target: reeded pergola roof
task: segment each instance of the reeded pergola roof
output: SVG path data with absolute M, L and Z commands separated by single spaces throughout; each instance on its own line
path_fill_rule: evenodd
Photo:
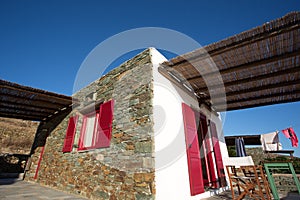
M 18 84 L 2 80 L 0 80 L 0 117 L 5 117 L 36 121 L 46 121 L 52 118 L 68 109 L 69 111 L 69 107 L 72 106 L 72 97 L 58 94 L 42 90 L 20 85 Z
M 216 111 L 234 110 L 282 103 L 300 101 L 300 46 L 300 12 L 292 12 L 283 17 L 215 43 L 206 46 L 189 53 L 174 58 L 164 63 L 159 67 L 159 71 L 167 78 L 177 85 L 198 98 L 200 104 L 204 103 Z

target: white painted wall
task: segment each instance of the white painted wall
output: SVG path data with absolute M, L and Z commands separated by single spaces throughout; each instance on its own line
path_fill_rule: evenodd
M 154 97 L 153 102 L 154 108 L 153 119 L 154 117 L 155 149 L 155 165 L 156 171 L 155 175 L 156 193 L 156 199 L 161 200 L 171 199 L 182 200 L 197 200 L 211 196 L 210 191 L 199 195 L 193 196 L 190 195 L 190 190 L 188 168 L 187 161 L 185 137 L 181 103 L 183 102 L 206 115 L 210 119 L 216 123 L 218 132 L 224 140 L 220 119 L 215 115 L 210 113 L 207 109 L 198 107 L 197 99 L 190 96 L 181 89 L 169 81 L 158 72 L 158 65 L 168 60 L 155 49 L 151 47 L 150 51 L 153 65 Z M 220 142 L 221 149 L 227 156 L 228 157 L 226 145 L 221 143 Z

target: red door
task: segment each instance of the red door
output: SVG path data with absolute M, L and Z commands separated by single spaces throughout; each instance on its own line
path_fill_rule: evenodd
M 214 122 L 210 121 L 210 130 L 211 130 L 213 146 L 215 158 L 216 163 L 217 171 L 219 182 L 221 187 L 225 187 L 227 185 L 226 180 L 224 167 L 222 159 L 221 148 L 220 150 L 219 140 L 218 138 L 216 126 Z
M 182 106 L 184 125 L 185 135 L 186 141 L 186 145 L 187 157 L 189 173 L 190 187 L 191 195 L 193 196 L 204 192 L 204 187 L 202 173 L 201 161 L 200 156 L 198 139 L 196 123 L 194 111 L 187 105 L 183 103 L 182 102 Z

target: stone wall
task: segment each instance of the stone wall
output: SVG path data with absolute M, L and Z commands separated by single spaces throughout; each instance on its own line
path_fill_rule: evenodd
M 297 192 L 297 188 L 293 178 L 291 174 L 274 174 L 271 176 L 273 176 L 276 187 L 278 191 L 278 193 L 282 194 L 290 192 Z M 300 182 L 300 175 L 297 175 L 297 176 Z
M 61 122 L 50 135 L 47 139 L 45 151 L 40 168 L 37 181 L 45 185 L 75 193 L 94 199 L 154 199 L 155 194 L 154 173 L 154 157 L 152 102 L 153 95 L 152 74 L 152 68 L 149 50 L 145 51 L 110 72 L 106 75 L 75 94 L 75 98 L 81 102 L 81 106 L 73 110 L 70 115 L 78 111 L 86 102 L 86 96 L 96 92 L 98 100 L 107 101 L 113 99 L 115 100 L 111 146 L 108 148 L 104 148 L 87 151 L 77 151 L 82 118 L 80 117 L 76 131 L 75 140 L 72 153 L 62 153 L 62 149 L 69 116 Z M 26 180 L 33 180 L 34 171 L 37 165 L 39 149 L 32 155 L 33 164 L 27 176 Z

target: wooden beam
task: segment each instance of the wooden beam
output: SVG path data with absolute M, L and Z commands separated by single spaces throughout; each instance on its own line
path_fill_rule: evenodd
M 19 89 L 24 91 L 28 91 L 32 92 L 36 94 L 40 94 L 45 95 L 49 97 L 50 96 L 54 98 L 57 98 L 65 100 L 72 100 L 72 97 L 70 96 L 63 95 L 47 91 L 34 88 L 26 86 L 21 85 L 14 83 L 2 80 L 0 80 L 0 89 L 3 86 L 8 86 L 15 89 Z
M 245 135 L 229 136 L 225 136 L 225 142 L 227 146 L 234 146 L 235 144 L 235 139 L 240 137 L 244 139 L 245 146 L 246 145 L 261 145 L 261 143 L 260 139 L 261 135 L 260 134 L 258 135 Z
M 4 85 L 0 85 L 0 94 L 9 95 L 19 97 L 19 96 L 32 100 L 38 100 L 51 103 L 55 103 L 59 104 L 64 105 L 70 102 L 72 102 L 72 98 L 70 97 L 64 99 L 60 97 L 54 96 L 52 96 L 46 93 L 40 93 L 29 90 L 31 89 L 26 90 L 25 88 L 17 87 L 16 88 L 12 86 Z
M 50 116 L 47 117 L 42 120 L 44 122 L 48 123 L 49 126 L 53 128 L 51 125 L 52 124 L 47 122 L 55 121 L 59 120 L 58 121 L 63 119 L 72 111 L 73 107 L 74 106 L 70 105 L 65 108 L 67 109 L 62 110 L 58 111 L 60 112 L 54 113 Z
M 0 101 L 4 101 L 12 103 L 12 104 L 16 102 L 19 103 L 27 104 L 32 106 L 35 107 L 35 106 L 40 107 L 42 106 L 43 107 L 51 109 L 55 109 L 67 106 L 69 103 L 69 102 L 65 104 L 53 103 L 47 101 L 37 100 L 28 99 L 8 94 L 2 94 L 0 91 Z
M 270 98 L 273 98 L 285 96 L 289 95 L 300 94 L 300 89 L 296 89 L 292 91 L 280 92 L 275 93 L 267 95 L 257 96 L 252 96 L 248 98 L 239 99 L 239 98 L 225 102 L 228 103 L 225 105 L 228 105 L 238 103 L 249 102 L 259 100 Z M 222 102 L 217 102 L 212 104 L 214 105 L 212 106 L 216 106 L 216 107 L 224 105 L 224 103 Z
M 226 82 L 223 84 L 218 84 L 210 86 L 209 87 L 210 90 L 213 90 L 218 89 L 224 87 L 226 88 L 227 87 L 245 84 L 248 83 L 260 81 L 269 78 L 276 78 L 280 76 L 290 74 L 299 72 L 299 70 L 300 64 L 296 66 L 297 67 L 281 70 L 277 71 L 266 74 L 262 74 L 257 76 L 251 77 L 246 78 L 233 81 Z M 195 90 L 197 94 L 205 91 L 207 91 L 207 87 L 202 87 L 200 88 Z
M 230 111 L 235 110 L 245 109 L 257 107 L 271 105 L 285 103 L 290 103 L 300 101 L 300 97 L 295 98 L 291 99 L 277 101 L 260 103 L 247 105 L 233 106 L 227 105 L 227 109 L 226 111 Z M 215 109 L 220 112 L 222 111 L 225 111 L 225 110 L 220 109 Z
M 269 84 L 267 84 L 263 86 L 253 87 L 241 90 L 238 90 L 226 92 L 226 97 L 238 95 L 243 95 L 248 94 L 252 92 L 258 92 L 263 90 L 279 88 L 288 86 L 292 86 L 295 85 L 300 84 L 300 77 L 298 77 L 298 78 L 292 81 L 285 81 Z M 214 99 L 221 98 L 225 97 L 223 96 L 225 95 L 214 95 Z M 210 99 L 210 97 L 203 97 L 204 100 Z
M 6 109 L 13 109 L 17 111 L 22 110 L 20 111 L 31 112 L 36 112 L 48 114 L 54 113 L 56 111 L 46 109 L 44 108 L 40 109 L 42 108 L 38 108 L 27 106 L 21 106 L 13 104 L 9 104 L 1 102 L 0 103 L 0 107 Z
M 223 77 L 223 74 L 234 72 L 237 72 L 241 70 L 246 70 L 252 67 L 256 67 L 257 66 L 271 63 L 276 61 L 285 59 L 293 57 L 298 56 L 300 55 L 300 49 L 297 49 L 296 51 L 285 53 L 267 58 L 258 60 L 252 62 L 246 63 L 231 67 L 223 69 L 221 69 L 218 71 L 210 72 L 202 75 L 198 75 L 187 79 L 188 81 L 192 81 L 196 79 L 203 79 L 202 77 L 208 78 L 210 76 L 214 76 L 217 74 L 221 74 Z M 294 67 L 296 68 L 300 67 L 299 66 L 299 64 Z M 202 88 L 198 89 L 201 90 L 201 89 Z
M 34 115 L 26 115 L 20 114 L 4 113 L 0 112 L 0 117 L 10 118 L 19 119 L 34 121 L 42 121 L 43 117 Z
M 50 114 L 48 113 L 44 113 L 32 111 L 18 110 L 11 108 L 5 108 L 1 107 L 0 109 L 0 113 L 11 114 L 19 114 L 21 115 L 36 116 L 46 117 Z
M 34 105 L 23 102 L 25 101 L 21 102 L 16 102 L 8 101 L 2 98 L 1 97 L 0 95 L 0 105 L 4 104 L 8 104 L 15 105 L 21 107 L 28 107 L 36 109 L 46 109 L 52 112 L 54 112 L 58 109 L 56 108 L 51 108 L 43 106 Z

